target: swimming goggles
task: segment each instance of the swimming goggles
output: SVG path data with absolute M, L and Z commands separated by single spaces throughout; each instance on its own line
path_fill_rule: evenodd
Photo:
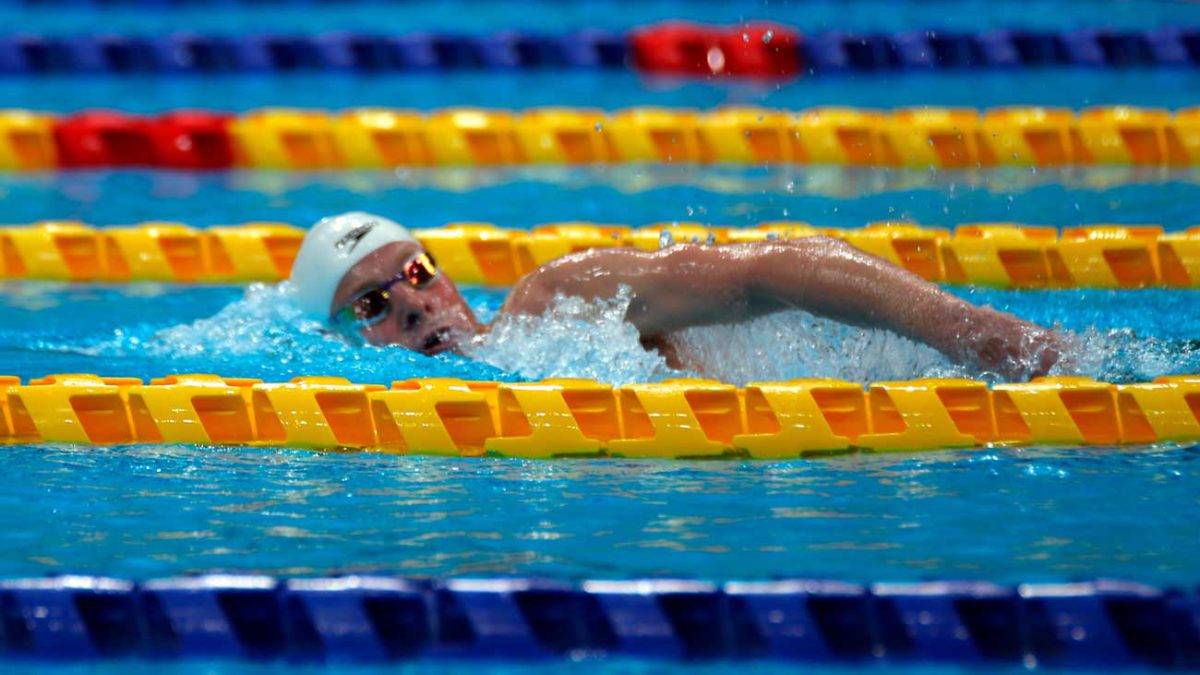
M 334 315 L 335 324 L 352 326 L 356 328 L 368 327 L 378 324 L 386 318 L 391 308 L 391 289 L 398 283 L 406 283 L 414 289 L 420 290 L 431 284 L 438 276 L 438 269 L 432 257 L 427 252 L 421 252 L 406 262 L 400 272 L 383 284 L 360 293 Z

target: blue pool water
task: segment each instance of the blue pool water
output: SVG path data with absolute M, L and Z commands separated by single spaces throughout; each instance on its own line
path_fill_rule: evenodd
M 725 24 L 748 20 L 772 20 L 807 31 L 829 30 L 896 31 L 923 28 L 974 30 L 1011 26 L 1057 29 L 1102 25 L 1130 28 L 1153 28 L 1166 24 L 1194 24 L 1200 17 L 1200 9 L 1186 2 L 1143 0 L 1074 0 L 1065 3 L 1052 0 L 1019 0 L 1003 3 L 980 0 L 923 0 L 916 2 L 891 2 L 887 0 L 749 0 L 688 2 L 679 0 L 600 0 L 557 2 L 550 0 L 501 0 L 493 3 L 476 0 L 409 0 L 395 1 L 362 0 L 345 3 L 332 12 L 316 3 L 215 3 L 219 11 L 199 3 L 163 3 L 180 5 L 171 12 L 153 7 L 154 3 L 108 2 L 102 12 L 71 2 L 8 3 L 0 9 L 0 21 L 25 31 L 69 35 L 97 31 L 99 26 L 114 32 L 150 34 L 182 30 L 237 34 L 259 31 L 318 33 L 334 30 L 358 30 L 376 32 L 436 31 L 478 33 L 509 29 L 560 31 L 588 27 L 623 30 L 656 21 L 679 19 Z
M 312 574 L 357 571 L 444 575 L 515 573 L 570 577 L 674 575 L 721 579 L 804 574 L 852 579 L 970 577 L 1008 581 L 1106 575 L 1166 583 L 1190 583 L 1198 548 L 1193 525 L 1200 512 L 1200 455 L 1193 448 L 1006 450 L 769 463 L 555 462 L 444 459 L 217 448 L 17 448 L 6 449 L 9 486 L 0 500 L 0 548 L 22 552 L 0 559 L 0 576 L 69 570 L 143 577 L 206 569 Z M 474 191 L 405 187 L 395 178 L 310 177 L 270 189 L 268 177 L 135 174 L 7 180 L 6 221 L 70 214 L 107 225 L 162 215 L 206 224 L 262 217 L 302 223 L 324 213 L 361 205 L 429 226 L 450 218 L 487 218 L 515 228 L 571 216 L 638 223 L 678 217 L 685 204 L 706 221 L 748 224 L 762 205 L 817 222 L 845 225 L 886 216 L 888 206 L 935 224 L 967 219 L 1030 219 L 1039 212 L 1058 225 L 1123 217 L 1186 226 L 1197 189 L 1186 180 L 1097 189 L 1051 185 L 998 193 L 994 184 L 970 192 L 925 174 L 861 199 L 777 190 L 729 194 L 702 187 L 703 170 L 676 186 L 628 193 L 590 181 L 561 192 L 569 177 L 544 176 Z M 297 326 L 285 299 L 269 288 L 139 286 L 118 288 L 8 283 L 0 297 L 0 362 L 5 372 L 27 377 L 66 371 L 150 377 L 187 370 L 279 380 L 302 374 L 341 374 L 366 383 L 421 376 L 512 379 L 518 374 L 450 355 L 431 359 L 397 350 L 351 348 Z M 1132 380 L 1197 369 L 1197 357 L 1177 342 L 1200 337 L 1199 293 L 1167 290 L 1020 292 L 957 288 L 964 296 L 1045 324 L 1058 323 L 1085 339 L 1078 366 L 1084 374 Z M 941 369 L 911 345 L 891 344 L 885 356 L 869 349 L 871 336 L 842 339 L 786 321 L 783 327 L 818 348 L 812 354 L 743 333 L 731 335 L 733 350 L 760 350 L 762 363 L 787 364 L 791 375 L 827 374 L 862 379 L 921 376 Z M 627 343 L 569 366 L 611 381 L 665 375 L 659 371 L 630 369 Z M 503 300 L 503 290 L 467 289 L 472 304 L 486 316 Z M 777 181 L 776 176 L 754 172 L 735 175 L 745 181 Z
M 444 575 L 528 574 L 568 578 L 652 575 L 728 579 L 817 576 L 866 582 L 948 577 L 1010 582 L 1110 576 L 1163 584 L 1193 584 L 1200 547 L 1200 450 L 1191 447 L 981 450 L 781 462 L 717 462 L 465 460 L 235 447 L 4 447 L 6 479 L 0 506 L 0 577 L 69 572 L 144 578 L 206 569 L 304 575 L 354 572 Z M 1197 224 L 1200 172 L 1126 169 L 947 171 L 634 166 L 609 168 L 221 174 L 119 172 L 0 176 L 0 223 L 72 218 L 102 226 L 172 219 L 201 226 L 269 219 L 304 225 L 338 210 L 369 209 L 421 228 L 467 219 L 518 229 L 565 219 L 642 224 L 691 220 L 738 227 L 782 218 L 850 228 L 873 220 L 906 219 L 944 228 L 971 221 L 1013 221 L 1053 225 L 1158 223 L 1173 231 Z M 298 321 L 283 291 L 266 287 L 87 286 L 0 283 L 0 373 L 29 378 L 60 371 L 155 377 L 174 372 L 209 372 L 274 380 L 323 373 L 380 383 L 422 375 L 504 380 L 570 372 L 616 382 L 670 376 L 659 364 L 639 357 L 613 316 L 600 311 L 590 352 L 581 346 L 568 312 L 551 318 L 523 345 L 491 345 L 478 360 L 349 347 Z M 188 105 L 239 111 L 265 105 L 401 107 L 583 105 L 612 109 L 640 104 L 707 107 L 734 102 L 793 108 L 824 104 L 871 106 L 1045 104 L 1078 108 L 1111 102 L 1170 107 L 1193 106 L 1200 76 L 1190 71 L 1080 71 L 920 74 L 802 80 L 777 86 L 651 81 L 625 73 L 350 77 L 100 78 L 0 79 L 0 105 L 68 112 L 95 105 L 148 113 Z M 358 3 L 348 9 L 247 7 L 228 13 L 118 8 L 103 17 L 110 31 L 212 30 L 449 29 L 627 27 L 670 15 L 726 22 L 767 17 L 809 29 L 987 28 L 1015 24 L 1062 28 L 1099 23 L 1132 27 L 1200 23 L 1200 4 L 1160 2 L 892 2 L 688 3 L 456 3 L 451 25 L 438 2 Z M 1175 290 L 1018 292 L 959 288 L 953 292 L 1076 335 L 1069 372 L 1126 381 L 1200 370 L 1200 356 L 1186 342 L 1200 339 L 1200 292 Z M 746 331 L 717 328 L 694 344 L 725 343 L 727 379 L 829 375 L 858 380 L 962 373 L 917 347 L 879 333 L 840 330 L 793 314 Z M 24 30 L 75 33 L 95 27 L 97 13 L 54 6 L 22 11 L 5 5 L 0 20 Z M 471 288 L 467 299 L 485 317 L 503 302 L 504 290 Z M 538 356 L 578 349 L 579 357 L 558 364 Z M 200 664 L 178 669 L 207 673 L 224 667 Z M 637 672 L 654 667 L 630 662 L 613 668 Z
M 1194 93 L 1200 86 L 1200 69 L 1107 70 L 1048 69 L 1044 70 L 930 72 L 819 76 L 782 83 L 731 82 L 715 86 L 711 81 L 652 78 L 624 71 L 565 73 L 529 71 L 504 75 L 470 72 L 435 74 L 343 75 L 331 74 L 226 75 L 189 78 L 154 76 L 56 76 L 41 78 L 0 78 L 0 101 L 37 110 L 68 112 L 99 107 L 149 114 L 175 108 L 212 108 L 236 112 L 276 105 L 338 110 L 364 106 L 429 109 L 463 105 L 515 109 L 559 105 L 612 109 L 638 105 L 708 108 L 723 105 L 759 105 L 793 110 L 820 105 L 844 105 L 883 108 L 927 105 L 981 107 L 1008 105 L 1040 105 L 1076 108 L 1122 104 L 1179 108 L 1197 105 Z M 897 77 L 905 84 L 896 89 Z
M 510 228 L 527 228 L 545 223 L 583 220 L 639 226 L 662 222 L 697 221 L 715 225 L 746 226 L 773 220 L 801 220 L 821 226 L 849 228 L 880 220 L 907 220 L 948 229 L 965 222 L 1016 222 L 1064 227 L 1097 223 L 1156 224 L 1179 231 L 1200 223 L 1195 204 L 1200 203 L 1200 171 L 1103 167 L 1060 170 L 1005 169 L 966 171 L 861 170 L 832 167 L 753 169 L 717 167 L 614 166 L 590 169 L 526 168 L 485 171 L 451 170 L 348 171 L 311 174 L 292 172 L 242 172 L 193 174 L 177 172 L 74 172 L 0 177 L 0 223 L 24 223 L 47 219 L 76 219 L 99 225 L 118 225 L 153 220 L 182 222 L 198 226 L 276 220 L 304 227 L 333 212 L 363 208 L 386 214 L 411 227 L 438 227 L 454 221 L 484 221 Z

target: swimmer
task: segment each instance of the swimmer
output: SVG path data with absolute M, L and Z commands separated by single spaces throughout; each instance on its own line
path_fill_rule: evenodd
M 557 296 L 577 296 L 589 300 L 611 299 L 625 286 L 632 295 L 626 318 L 638 329 L 644 347 L 660 351 L 672 367 L 704 372 L 703 364 L 680 363 L 670 340 L 673 333 L 689 327 L 741 322 L 778 311 L 795 308 L 852 325 L 886 329 L 937 349 L 952 361 L 1013 379 L 1045 374 L 1061 355 L 1059 334 L 993 309 L 971 304 L 908 271 L 834 238 L 816 236 L 723 245 L 678 243 L 653 252 L 629 248 L 602 248 L 568 255 L 545 264 L 518 281 L 497 315 L 545 313 Z M 398 345 L 429 355 L 455 351 L 490 328 L 478 320 L 454 284 L 405 227 L 385 218 L 357 211 L 322 219 L 307 233 L 290 274 L 298 302 L 307 315 L 343 333 L 376 345 Z

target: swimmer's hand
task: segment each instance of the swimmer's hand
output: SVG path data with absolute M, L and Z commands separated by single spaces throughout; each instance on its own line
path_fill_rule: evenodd
M 987 307 L 971 307 L 956 330 L 957 354 L 950 353 L 959 361 L 973 365 L 986 373 L 992 373 L 1007 381 L 1019 381 L 1046 375 L 1063 359 L 1067 346 L 1066 339 L 1060 334 Z

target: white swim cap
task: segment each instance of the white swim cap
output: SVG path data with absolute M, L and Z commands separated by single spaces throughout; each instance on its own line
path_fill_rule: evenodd
M 346 273 L 361 260 L 384 245 L 399 241 L 417 241 L 406 228 L 386 218 L 361 212 L 350 212 L 322 219 L 315 224 L 306 235 L 292 267 L 290 279 L 296 290 L 295 299 L 305 313 L 315 319 L 327 322 L 332 312 L 332 304 L 337 287 Z

